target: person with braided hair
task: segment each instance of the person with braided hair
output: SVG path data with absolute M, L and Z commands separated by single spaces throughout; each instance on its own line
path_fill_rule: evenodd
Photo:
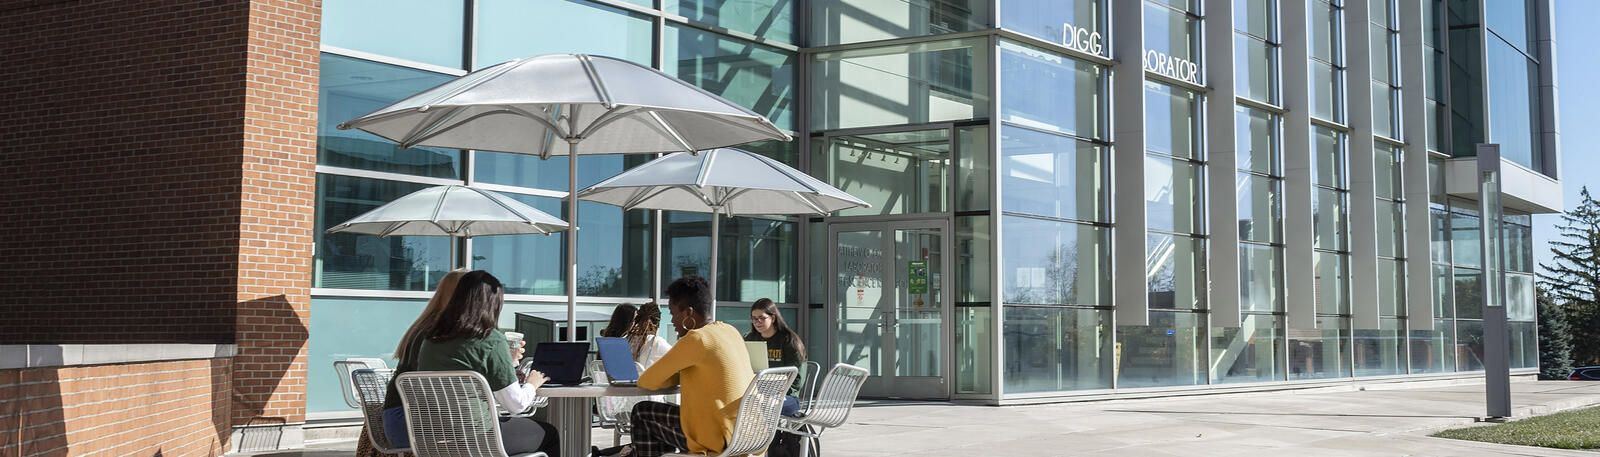
M 671 344 L 667 342 L 657 334 L 660 327 L 661 315 L 658 305 L 653 302 L 639 307 L 635 314 L 632 325 L 625 334 L 629 342 L 631 351 L 636 362 L 646 370 L 671 349 Z

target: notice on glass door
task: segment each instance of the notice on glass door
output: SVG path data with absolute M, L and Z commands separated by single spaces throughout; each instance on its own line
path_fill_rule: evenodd
M 907 267 L 908 277 L 908 293 L 914 295 L 927 294 L 928 284 L 927 260 L 910 260 Z

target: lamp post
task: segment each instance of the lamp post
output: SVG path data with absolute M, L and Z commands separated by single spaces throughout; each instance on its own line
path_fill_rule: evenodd
M 1480 212 L 1481 254 L 1483 265 L 1483 357 L 1487 416 L 1502 418 L 1511 416 L 1509 380 L 1509 352 L 1504 274 L 1504 258 L 1502 225 L 1503 211 L 1501 199 L 1502 184 L 1500 150 L 1499 144 L 1479 144 L 1477 148 L 1479 208 Z

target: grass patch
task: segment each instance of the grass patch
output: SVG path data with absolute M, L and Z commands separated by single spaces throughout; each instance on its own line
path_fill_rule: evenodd
M 1600 407 L 1595 407 L 1524 419 L 1497 425 L 1472 427 L 1442 431 L 1431 436 L 1436 437 L 1498 443 L 1568 449 L 1600 449 Z

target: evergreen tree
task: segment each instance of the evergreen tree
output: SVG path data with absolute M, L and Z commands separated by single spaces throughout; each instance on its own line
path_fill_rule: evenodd
M 1584 187 L 1580 193 L 1580 199 L 1575 208 L 1562 215 L 1563 223 L 1557 226 L 1560 237 L 1550 242 L 1554 261 L 1549 264 L 1541 264 L 1540 286 L 1549 292 L 1554 302 L 1562 307 L 1569 328 L 1572 363 L 1581 366 L 1600 365 L 1600 302 L 1596 299 L 1600 291 L 1600 205 Z
M 1540 290 L 1537 304 L 1538 318 L 1539 379 L 1565 379 L 1572 370 L 1572 360 L 1571 356 L 1572 344 L 1570 330 L 1564 309 L 1553 302 L 1546 291 Z

